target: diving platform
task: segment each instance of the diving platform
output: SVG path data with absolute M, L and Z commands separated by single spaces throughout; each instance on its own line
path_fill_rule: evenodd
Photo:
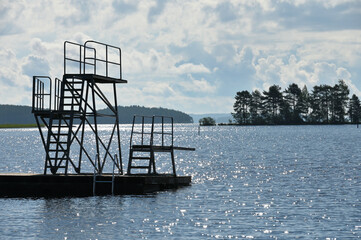
M 90 40 L 82 44 L 64 41 L 64 73 L 62 79 L 52 79 L 47 76 L 33 76 L 32 109 L 38 128 L 45 153 L 43 174 L 0 174 L 0 197 L 64 197 L 101 195 L 144 194 L 169 189 L 173 189 L 191 184 L 191 176 L 177 176 L 174 152 L 180 150 L 194 151 L 194 148 L 173 146 L 174 136 L 173 118 L 168 116 L 134 116 L 130 141 L 129 156 L 127 172 L 123 172 L 123 164 L 119 123 L 118 100 L 123 98 L 117 95 L 117 86 L 129 82 L 122 77 L 121 48 Z M 110 124 L 111 130 L 108 135 L 99 130 L 99 123 L 105 117 Z M 157 166 L 158 158 L 160 154 L 167 154 L 169 160 L 165 165 Z M 84 165 L 89 169 L 94 169 L 94 173 L 83 173 Z M 107 112 L 103 113 L 97 109 L 107 106 Z M 112 172 L 107 173 L 103 170 L 112 168 Z

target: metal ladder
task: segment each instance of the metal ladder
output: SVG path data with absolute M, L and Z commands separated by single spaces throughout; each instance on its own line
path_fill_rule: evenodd
M 111 194 L 114 195 L 114 188 L 115 176 L 115 172 L 114 174 L 116 162 L 119 164 L 119 160 L 117 154 L 115 154 L 114 157 L 115 161 L 114 159 L 113 164 L 112 177 L 111 181 L 99 180 L 97 180 L 97 177 L 101 177 L 103 175 L 97 171 L 96 166 L 94 166 L 93 183 L 93 196 L 97 195 L 96 194 L 96 183 L 110 183 L 112 184 L 111 189 Z M 98 153 L 96 157 L 95 159 L 98 159 Z
M 46 155 L 45 170 L 44 168 L 45 175 L 48 168 L 54 175 L 60 167 L 65 170 L 63 171 L 67 174 L 68 165 L 70 158 L 69 159 L 70 144 L 71 132 L 71 128 L 73 124 L 73 114 L 71 113 L 67 115 L 61 114 L 51 113 L 49 123 L 48 130 Z
M 72 140 L 72 131 L 74 116 L 77 113 L 81 112 L 81 107 L 84 85 L 84 81 L 76 81 L 74 78 L 69 81 L 64 78 L 62 82 L 57 78 L 55 93 L 56 93 L 55 102 L 55 111 L 51 111 L 49 121 L 46 148 L 46 159 L 45 163 L 44 173 L 45 175 L 48 169 L 54 174 L 56 174 L 58 169 L 64 169 L 64 173 L 67 174 L 68 167 L 70 162 L 77 172 L 79 170 L 70 159 L 70 147 Z

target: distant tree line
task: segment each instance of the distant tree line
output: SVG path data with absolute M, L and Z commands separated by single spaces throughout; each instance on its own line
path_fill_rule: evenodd
M 174 123 L 193 123 L 193 118 L 187 114 L 180 111 L 170 109 L 162 108 L 151 108 L 140 106 L 118 106 L 118 115 L 120 124 L 127 124 L 132 123 L 134 115 L 159 116 L 166 116 L 173 117 Z M 6 105 L 0 104 L 0 124 L 31 124 L 36 123 L 30 106 L 26 106 Z M 114 123 L 114 119 L 107 117 L 98 117 L 98 123 L 105 124 Z M 107 108 L 98 110 L 98 113 L 103 114 L 109 114 L 111 110 Z M 93 118 L 90 117 L 89 120 L 92 124 Z M 160 120 L 161 122 L 160 118 L 156 118 L 157 124 Z
M 278 85 L 270 85 L 269 89 L 262 92 L 255 90 L 251 93 L 246 90 L 237 93 L 235 97 L 234 110 L 233 116 L 237 124 L 291 124 L 314 123 L 337 124 L 350 122 L 353 123 L 358 123 L 361 116 L 361 107 L 359 98 L 354 93 L 349 99 L 350 89 L 343 80 L 339 80 L 333 87 L 325 84 L 314 86 L 310 93 L 305 85 L 302 89 L 296 84 L 292 82 L 283 92 Z

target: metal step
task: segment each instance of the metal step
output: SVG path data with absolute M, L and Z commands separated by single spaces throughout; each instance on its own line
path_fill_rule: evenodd
M 67 88 L 63 90 L 66 91 L 71 92 L 74 91 L 80 91 L 84 88 Z
M 59 161 L 63 160 L 63 161 L 67 159 L 65 158 L 57 158 L 51 157 L 53 158 L 48 158 L 48 161 L 55 161 L 55 160 Z
M 53 141 L 48 142 L 51 144 L 66 144 L 69 142 L 60 141 L 62 142 Z
M 77 103 L 64 103 L 61 105 L 66 106 L 70 106 L 74 105 L 78 106 L 81 104 L 79 103 L 75 102 Z
M 73 96 L 63 96 L 63 98 L 70 98 L 68 99 L 72 98 L 77 99 L 77 98 L 81 98 L 83 96 L 76 94 L 71 95 Z
M 70 84 L 82 84 L 85 82 L 81 81 L 68 81 L 65 83 Z
M 56 133 L 52 132 L 52 135 L 55 136 L 68 136 L 68 133 Z
M 129 168 L 143 169 L 149 169 L 149 166 L 132 166 Z
M 136 159 L 137 160 L 149 160 L 152 158 L 148 157 L 131 157 L 132 160 Z

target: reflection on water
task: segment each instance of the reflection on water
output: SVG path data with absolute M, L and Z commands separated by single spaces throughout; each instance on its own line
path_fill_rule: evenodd
M 361 148 L 357 147 L 361 139 L 361 130 L 353 126 L 309 126 L 203 127 L 199 136 L 197 125 L 178 125 L 175 129 L 175 144 L 181 146 L 193 146 L 197 148 L 197 152 L 176 152 L 177 172 L 182 175 L 193 175 L 193 186 L 177 190 L 142 196 L 115 196 L 79 198 L 39 199 L 0 199 L 0 232 L 3 239 L 45 238 L 66 239 L 120 239 L 162 238 L 189 239 L 229 238 L 262 239 L 268 238 L 281 239 L 342 239 L 361 238 Z M 42 172 L 44 152 L 38 132 L 31 129 L 9 129 L 0 131 L 0 172 Z M 131 125 L 122 125 L 121 130 L 123 158 L 127 160 Z M 160 159 L 157 167 L 166 169 L 166 159 Z M 110 126 L 102 126 L 101 130 L 105 135 L 111 131 Z

